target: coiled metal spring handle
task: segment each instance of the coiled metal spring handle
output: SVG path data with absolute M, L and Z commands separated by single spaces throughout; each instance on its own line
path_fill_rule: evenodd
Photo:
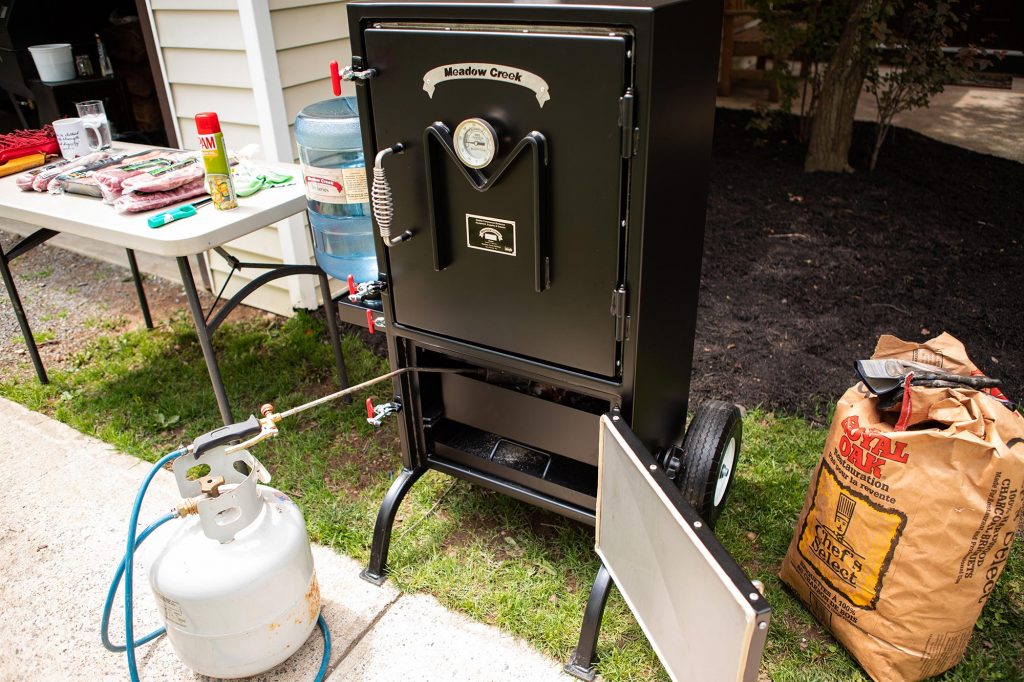
M 392 154 L 402 153 L 405 146 L 399 143 L 393 146 L 383 149 L 376 155 L 372 171 L 373 179 L 371 190 L 371 203 L 373 216 L 377 223 L 380 236 L 386 246 L 392 246 L 413 237 L 413 233 L 407 230 L 399 236 L 392 239 L 391 234 L 391 228 L 394 216 L 394 204 L 392 192 L 383 164 L 384 158 Z

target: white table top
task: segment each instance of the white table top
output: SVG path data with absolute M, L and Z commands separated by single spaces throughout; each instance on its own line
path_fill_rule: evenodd
M 237 209 L 221 211 L 208 204 L 200 208 L 195 216 L 179 220 L 157 229 L 148 227 L 147 218 L 157 213 L 171 210 L 187 201 L 145 212 L 122 214 L 98 198 L 71 194 L 52 195 L 45 193 L 20 191 L 15 182 L 16 175 L 0 178 L 0 215 L 60 232 L 72 234 L 152 254 L 176 257 L 193 255 L 221 245 L 304 210 L 306 203 L 300 166 L 293 164 L 258 162 L 262 166 L 295 177 L 295 184 L 264 189 L 249 197 L 239 198 Z M 150 148 L 143 145 L 116 143 L 113 151 L 139 152 Z M 201 196 L 188 201 L 202 200 Z

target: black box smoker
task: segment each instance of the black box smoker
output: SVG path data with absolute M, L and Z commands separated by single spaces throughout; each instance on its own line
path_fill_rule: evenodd
M 381 292 L 380 311 L 369 310 L 371 329 L 386 330 L 391 369 L 440 367 L 466 371 L 441 374 L 411 371 L 395 379 L 395 398 L 375 408 L 377 417 L 398 412 L 404 469 L 387 494 L 377 520 L 366 580 L 384 580 L 391 530 L 398 504 L 423 472 L 432 468 L 598 527 L 596 548 L 604 563 L 591 593 L 579 646 L 566 669 L 579 677 L 593 677 L 594 647 L 610 583 L 617 584 L 674 679 L 755 679 L 770 612 L 765 600 L 710 532 L 728 491 L 741 440 L 738 408 L 714 400 L 698 409 L 684 438 L 700 274 L 722 6 L 720 0 L 627 0 L 605 6 L 584 1 L 412 2 L 355 2 L 348 6 L 353 58 L 341 77 L 356 84 L 366 159 L 375 159 L 371 180 Z

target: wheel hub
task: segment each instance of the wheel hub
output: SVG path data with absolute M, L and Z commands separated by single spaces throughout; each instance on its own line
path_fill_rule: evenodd
M 725 496 L 731 478 L 736 456 L 736 442 L 735 438 L 731 438 L 726 446 L 719 469 L 715 488 L 713 505 L 717 506 L 721 504 Z

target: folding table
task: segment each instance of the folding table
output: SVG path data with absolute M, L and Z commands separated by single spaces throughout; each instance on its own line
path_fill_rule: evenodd
M 226 252 L 223 245 L 270 224 L 303 211 L 306 205 L 300 167 L 292 164 L 261 163 L 275 171 L 294 176 L 296 184 L 265 189 L 249 197 L 240 198 L 237 210 L 219 211 L 210 205 L 200 208 L 195 216 L 177 221 L 158 229 L 148 227 L 146 218 L 158 211 L 169 210 L 176 205 L 144 213 L 120 214 L 97 198 L 68 194 L 56 195 L 18 190 L 13 176 L 0 179 L 0 216 L 26 222 L 40 228 L 19 241 L 5 253 L 0 248 L 0 271 L 39 380 L 47 384 L 48 379 L 10 269 L 10 262 L 59 233 L 73 234 L 125 248 L 146 326 L 153 326 L 134 251 L 176 258 L 198 337 L 208 369 L 221 416 L 225 424 L 234 422 L 210 336 L 240 302 L 264 284 L 285 276 L 306 274 L 318 277 L 325 304 L 327 326 L 341 385 L 348 386 L 338 330 L 338 317 L 325 274 L 316 264 L 278 264 L 241 262 Z M 235 268 L 256 268 L 266 270 L 228 299 L 209 319 L 201 304 L 188 257 L 213 249 L 229 260 Z M 146 146 L 118 143 L 113 150 L 134 153 L 148 150 Z

